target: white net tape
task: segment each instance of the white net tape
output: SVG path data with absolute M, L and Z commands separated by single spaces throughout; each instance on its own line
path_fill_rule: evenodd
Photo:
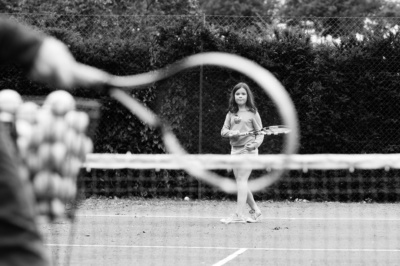
M 126 168 L 137 169 L 182 169 L 181 161 L 184 160 L 188 162 L 192 161 L 209 170 L 216 169 L 246 168 L 257 169 L 278 169 L 282 168 L 283 163 L 287 156 L 285 155 L 260 155 L 256 157 L 243 155 L 239 156 L 207 154 L 197 155 L 143 154 L 88 154 L 83 167 L 87 169 L 122 169 Z M 347 169 L 351 171 L 355 169 L 400 169 L 400 154 L 313 154 L 311 155 L 291 155 L 285 166 L 286 169 L 307 171 L 309 169 Z

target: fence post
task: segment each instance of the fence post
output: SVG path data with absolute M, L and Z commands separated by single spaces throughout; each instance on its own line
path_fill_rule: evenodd
M 202 97 L 203 91 L 203 65 L 200 66 L 199 86 L 199 136 L 198 143 L 199 141 L 198 148 L 198 153 L 201 154 L 202 152 L 202 130 L 203 124 L 202 126 L 202 121 L 203 113 L 202 115 L 203 105 Z M 198 199 L 202 199 L 202 185 L 200 181 L 198 183 Z M 202 14 L 201 18 L 202 20 L 202 25 L 201 25 L 204 29 L 205 25 L 205 14 Z M 200 52 L 203 52 L 203 41 L 201 38 L 201 45 Z

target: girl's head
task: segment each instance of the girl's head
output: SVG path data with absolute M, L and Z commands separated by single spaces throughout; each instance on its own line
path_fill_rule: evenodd
M 229 111 L 232 113 L 237 113 L 239 109 L 239 103 L 241 106 L 242 102 L 240 102 L 245 100 L 245 105 L 249 111 L 250 111 L 254 113 L 258 110 L 257 109 L 254 102 L 254 97 L 252 92 L 249 87 L 246 83 L 241 82 L 234 86 L 231 92 L 229 102 Z

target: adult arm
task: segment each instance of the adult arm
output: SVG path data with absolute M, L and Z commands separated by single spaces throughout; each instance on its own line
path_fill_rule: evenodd
M 53 86 L 65 89 L 69 89 L 73 87 L 95 87 L 103 85 L 108 80 L 108 75 L 103 71 L 93 67 L 77 62 L 76 61 L 66 45 L 62 42 L 45 34 L 31 28 L 12 21 L 4 17 L 0 16 L 0 62 L 4 64 L 15 63 L 19 65 L 25 70 L 29 77 L 36 81 L 47 83 Z

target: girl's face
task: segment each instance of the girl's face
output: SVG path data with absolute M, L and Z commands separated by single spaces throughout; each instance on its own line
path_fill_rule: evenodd
M 247 101 L 247 95 L 248 97 L 246 90 L 243 88 L 241 88 L 236 91 L 234 97 L 235 95 L 235 102 L 236 102 L 238 106 L 245 106 Z

